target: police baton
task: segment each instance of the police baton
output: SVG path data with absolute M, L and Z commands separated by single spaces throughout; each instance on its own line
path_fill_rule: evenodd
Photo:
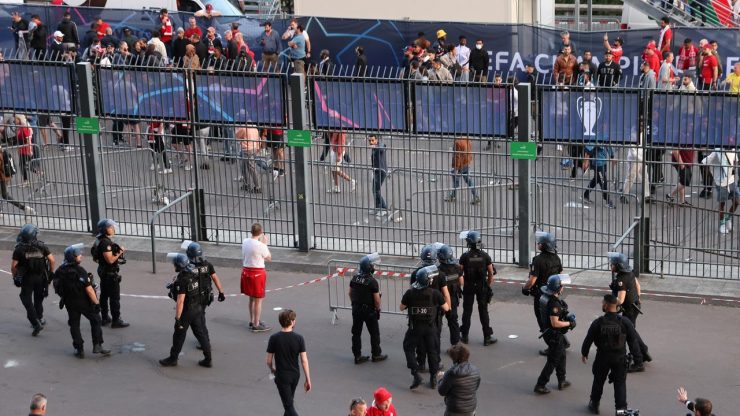
M 643 313 L 641 309 L 637 304 L 633 302 L 632 305 L 638 312 L 641 316 Z

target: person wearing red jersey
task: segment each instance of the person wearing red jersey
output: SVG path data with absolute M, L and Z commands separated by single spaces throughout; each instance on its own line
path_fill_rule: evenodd
M 23 185 L 24 187 L 28 186 L 28 173 L 30 169 L 30 164 L 34 154 L 32 141 L 33 131 L 29 126 L 25 115 L 18 114 L 15 116 L 16 134 L 16 138 L 19 145 L 18 151 L 20 158 L 20 166 L 22 173 Z
M 160 14 L 160 20 L 161 24 L 160 31 L 160 40 L 164 43 L 167 50 L 167 55 L 172 57 L 172 49 L 171 51 L 173 36 L 173 28 L 171 20 L 167 9 L 161 9 Z
M 712 47 L 708 44 L 704 46 L 702 51 L 701 70 L 701 81 L 699 86 L 701 90 L 705 90 L 716 89 L 719 72 L 719 64 L 717 59 L 712 52 Z
M 661 59 L 659 58 L 654 45 L 649 44 L 645 51 L 645 62 L 647 62 L 652 70 L 655 72 L 656 76 L 659 73 L 661 65 Z
M 699 51 L 690 38 L 686 38 L 684 41 L 682 46 L 679 51 L 677 66 L 678 69 L 683 71 L 692 70 L 696 70 L 698 60 L 699 56 Z
M 184 34 L 185 39 L 191 39 L 193 34 L 198 34 L 201 39 L 203 36 L 202 30 L 197 24 L 196 18 L 192 15 L 189 19 L 189 26 L 185 29 Z
M 671 51 L 673 35 L 672 30 L 670 26 L 670 22 L 668 17 L 663 17 L 660 22 L 661 28 L 658 41 L 657 43 L 660 57 L 662 53 L 667 51 L 669 52 Z
M 623 50 L 622 48 L 623 44 L 623 40 L 620 36 L 616 38 L 613 45 L 609 45 L 609 39 L 607 33 L 604 36 L 604 45 L 605 49 L 611 51 L 613 61 L 621 65 L 620 60 L 623 54 Z
M 97 17 L 95 21 L 97 22 L 97 30 L 96 28 L 98 39 L 101 40 L 106 34 L 107 29 L 111 27 L 108 23 L 104 22 L 101 17 Z

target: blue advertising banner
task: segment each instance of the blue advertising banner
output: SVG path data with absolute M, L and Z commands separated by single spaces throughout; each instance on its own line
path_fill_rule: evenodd
M 508 114 L 507 88 L 503 87 L 433 84 L 425 84 L 417 83 L 413 85 L 415 101 L 415 123 L 416 131 L 420 133 L 464 134 L 502 137 L 506 135 Z
M 243 124 L 247 123 L 279 125 L 284 125 L 286 120 L 284 112 L 283 87 L 283 80 L 278 77 L 266 77 L 243 74 L 231 76 L 224 73 L 213 74 L 197 73 L 195 77 L 197 111 L 196 118 L 198 122 L 221 123 L 236 123 Z
M 125 70 L 106 68 L 98 68 L 101 95 L 100 100 L 102 114 L 109 116 L 147 118 L 170 120 L 188 120 L 188 111 L 185 96 L 185 80 L 183 74 L 178 72 L 165 70 Z
M 313 84 L 314 92 L 314 107 L 315 123 L 317 127 L 329 129 L 398 130 L 406 130 L 405 118 L 404 83 L 400 81 L 382 81 L 376 82 L 315 80 Z
M 25 63 L 2 62 L 0 66 L 0 109 L 20 111 L 63 113 L 72 113 L 73 107 L 71 67 L 67 65 L 31 64 Z
M 710 94 L 699 92 L 695 93 L 663 92 L 656 91 L 653 96 L 652 106 L 651 129 L 652 143 L 670 145 L 692 145 L 696 147 L 715 147 L 722 146 L 736 148 L 740 124 L 740 97 L 735 94 L 720 93 L 714 92 Z
M 600 91 L 590 88 L 553 88 L 540 88 L 541 100 L 541 129 L 540 136 L 544 140 L 595 142 L 637 143 L 639 100 L 639 91 Z

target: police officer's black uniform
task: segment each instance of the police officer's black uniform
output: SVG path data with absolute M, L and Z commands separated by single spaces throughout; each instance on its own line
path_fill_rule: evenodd
M 635 280 L 636 278 L 632 271 L 621 271 L 614 274 L 610 288 L 614 296 L 618 298 L 619 292 L 626 291 L 622 308 L 622 315 L 630 321 L 635 329 L 637 342 L 641 353 L 639 358 L 633 354 L 634 366 L 638 368 L 642 366 L 643 360 L 647 361 L 651 361 L 647 346 L 636 331 L 636 321 L 639 314 L 638 308 L 639 306 L 639 299 Z
M 533 308 L 535 316 L 537 320 L 540 331 L 544 331 L 544 319 L 540 319 L 540 304 L 539 300 L 541 295 L 540 287 L 545 286 L 550 276 L 560 274 L 563 270 L 562 264 L 561 260 L 557 254 L 546 251 L 542 251 L 532 259 L 530 267 L 530 276 L 536 276 L 536 280 L 534 284 L 528 291 L 533 298 Z
M 459 281 L 460 276 L 462 272 L 460 265 L 454 264 L 441 264 L 438 266 L 439 272 L 438 280 L 442 281 L 446 284 L 450 297 L 450 310 L 445 314 L 450 332 L 450 345 L 456 345 L 460 340 L 460 328 L 458 320 L 458 314 L 457 310 L 459 305 L 459 300 L 462 295 L 462 288 Z
M 190 266 L 180 270 L 171 288 L 171 295 L 176 300 L 181 295 L 185 295 L 183 308 L 181 316 L 176 318 L 173 342 L 169 357 L 159 361 L 162 366 L 172 366 L 176 365 L 186 337 L 189 326 L 201 347 L 205 358 L 198 363 L 202 366 L 211 367 L 211 348 L 208 331 L 203 317 L 205 289 L 201 288 L 198 275 L 193 268 Z
M 410 388 L 416 388 L 421 382 L 418 363 L 416 357 L 416 349 L 418 345 L 423 345 L 427 353 L 430 373 L 430 382 L 432 386 L 436 385 L 436 377 L 438 370 L 439 356 L 437 324 L 438 309 L 446 303 L 443 295 L 437 290 L 430 287 L 422 289 L 412 288 L 406 291 L 400 302 L 408 308 L 408 329 L 404 337 L 403 346 L 408 367 L 414 377 L 414 382 Z
M 543 337 L 548 346 L 547 357 L 547 361 L 537 381 L 536 392 L 538 387 L 543 388 L 542 392 L 546 392 L 546 386 L 553 371 L 555 370 L 559 388 L 563 388 L 563 383 L 566 382 L 566 356 L 565 337 L 564 333 L 567 329 L 553 327 L 550 317 L 554 316 L 562 320 L 567 310 L 567 304 L 556 296 L 543 293 L 540 298 L 540 310 L 539 315 L 543 325 Z
M 461 331 L 461 338 L 464 343 L 467 343 L 474 300 L 477 301 L 479 315 L 484 336 L 484 344 L 492 343 L 493 330 L 490 326 L 490 320 L 488 310 L 488 296 L 490 288 L 487 283 L 487 267 L 492 264 L 492 260 L 488 254 L 478 249 L 472 248 L 460 257 L 460 265 L 462 266 L 464 278 L 463 295 L 463 311 Z
M 425 344 L 418 343 L 416 353 L 418 366 L 421 372 L 426 370 L 427 353 Z M 440 345 L 442 325 L 442 317 L 444 313 L 441 309 L 437 309 L 437 315 L 435 318 L 435 325 L 437 332 L 436 353 L 439 358 L 440 355 Z M 446 279 L 440 273 L 430 282 L 429 286 L 443 294 L 443 288 L 447 287 Z M 422 266 L 412 272 L 410 278 L 410 284 L 413 285 L 416 281 L 417 272 L 426 266 Z M 437 368 L 441 368 L 441 356 Z
M 93 253 L 93 258 L 98 264 L 97 272 L 100 279 L 100 301 L 103 326 L 111 322 L 111 328 L 128 326 L 128 324 L 122 321 L 120 309 L 120 284 L 121 280 L 120 267 L 117 261 L 111 264 L 104 257 L 104 252 L 113 252 L 114 244 L 110 238 L 103 234 L 97 234 L 96 241 L 92 249 Z M 109 310 L 111 315 L 108 314 Z
M 47 246 L 41 241 L 35 239 L 27 242 L 19 241 L 12 255 L 12 259 L 17 262 L 15 278 L 16 284 L 20 283 L 21 291 L 19 297 L 27 313 L 27 318 L 34 328 L 33 335 L 37 336 L 45 323 L 44 318 L 43 300 L 48 294 L 49 277 L 50 272 L 47 258 L 51 253 Z
M 66 262 L 56 270 L 54 275 L 55 287 L 61 299 L 60 303 L 67 309 L 69 325 L 76 357 L 84 358 L 84 342 L 80 330 L 80 320 L 83 315 L 90 323 L 94 348 L 93 352 L 107 354 L 111 352 L 102 349 L 103 339 L 100 309 L 100 305 L 93 302 L 87 292 L 87 288 L 93 285 L 92 276 L 79 264 Z
M 636 342 L 638 338 L 635 329 L 630 321 L 613 312 L 606 312 L 604 316 L 600 317 L 593 321 L 584 340 L 581 351 L 583 357 L 587 357 L 592 343 L 596 345 L 597 351 L 593 366 L 594 379 L 591 392 L 589 408 L 593 408 L 591 412 L 597 412 L 603 389 L 604 383 L 611 372 L 610 380 L 614 385 L 615 405 L 617 409 L 627 409 L 626 390 L 626 345 L 629 345 L 634 356 L 639 356 L 640 352 Z
M 352 350 L 356 364 L 367 361 L 368 357 L 362 355 L 361 351 L 362 347 L 361 337 L 363 325 L 366 326 L 370 336 L 371 352 L 374 362 L 383 356 L 380 345 L 380 338 L 378 321 L 380 312 L 376 307 L 374 298 L 374 294 L 379 293 L 379 286 L 378 281 L 374 278 L 373 273 L 360 271 L 352 277 L 350 282 L 352 313 L 353 322 L 351 331 L 352 337 Z
M 205 308 L 211 305 L 214 299 L 213 282 L 212 276 L 216 273 L 213 265 L 207 260 L 200 258 L 191 261 L 195 273 L 197 274 L 199 283 L 203 294 L 202 298 L 204 310 L 204 317 L 205 315 Z

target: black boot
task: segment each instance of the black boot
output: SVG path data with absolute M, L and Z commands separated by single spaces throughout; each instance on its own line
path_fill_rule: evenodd
M 176 358 L 168 357 L 167 358 L 159 360 L 160 365 L 164 367 L 172 367 L 177 366 L 178 361 Z
M 550 393 L 550 390 L 545 386 L 536 385 L 534 389 L 534 392 L 538 394 L 542 395 Z
M 130 324 L 129 323 L 122 320 L 122 319 L 119 318 L 117 319 L 111 323 L 111 328 L 124 328 L 130 326 Z
M 588 409 L 590 412 L 590 413 L 598 415 L 599 413 L 599 404 L 598 402 L 590 401 L 588 405 Z
M 571 386 L 571 383 L 567 380 L 564 379 L 564 380 L 558 382 L 558 388 L 559 390 L 563 390 Z
M 96 354 L 101 354 L 107 356 L 111 354 L 111 350 L 105 349 L 102 344 L 95 344 L 93 348 L 93 353 Z
M 420 386 L 422 382 L 422 378 L 417 374 L 419 373 L 413 373 L 414 380 L 409 388 L 413 390 Z
M 101 325 L 104 326 L 110 324 L 112 321 L 110 317 L 107 313 L 103 313 L 102 316 Z
M 210 357 L 205 357 L 205 358 L 199 361 L 198 364 L 199 365 L 206 368 L 211 368 L 212 366 L 212 361 Z
M 83 349 L 81 348 L 75 348 L 74 355 L 76 357 L 79 359 L 83 359 L 85 358 L 85 354 Z
M 431 389 L 436 389 L 437 387 L 437 381 L 436 374 L 435 374 L 430 377 L 430 381 L 429 386 Z
M 369 358 L 368 356 L 360 356 L 362 355 L 354 357 L 354 361 L 355 365 L 358 365 L 366 362 L 370 359 Z
M 380 355 L 374 356 L 372 356 L 371 361 L 374 362 L 378 362 L 386 360 L 388 357 L 387 355 L 381 354 Z
M 38 336 L 40 332 L 45 328 L 43 326 L 38 320 L 33 327 L 32 337 L 33 335 L 34 337 Z

